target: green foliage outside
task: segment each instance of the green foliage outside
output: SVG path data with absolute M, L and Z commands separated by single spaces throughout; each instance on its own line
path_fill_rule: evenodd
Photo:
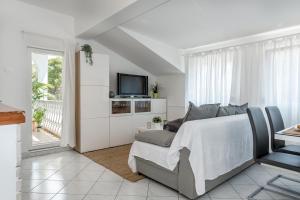
M 41 108 L 43 107 L 39 107 L 35 109 L 34 108 L 33 117 L 34 121 L 37 122 L 39 129 L 41 126 L 41 124 L 43 120 L 46 110 L 47 109 Z
M 46 98 L 49 100 L 58 100 L 58 101 L 62 100 L 61 88 L 62 84 L 62 57 L 56 57 L 48 60 L 48 84 L 42 83 L 38 81 L 38 75 L 37 68 L 34 64 L 32 67 L 32 102 L 34 106 L 37 100 L 42 100 Z M 36 107 L 34 108 L 33 109 L 33 119 L 38 125 L 40 127 L 46 111 L 47 110 L 41 107 Z
M 57 57 L 55 58 L 49 59 L 48 64 L 48 85 L 51 87 L 48 87 L 48 100 L 62 100 L 61 88 L 62 84 L 62 57 Z

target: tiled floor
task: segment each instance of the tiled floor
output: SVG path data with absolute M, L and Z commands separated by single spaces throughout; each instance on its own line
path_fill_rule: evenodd
M 22 161 L 22 175 L 23 179 L 22 190 L 22 200 L 116 200 L 180 200 L 187 199 L 174 191 L 160 184 L 148 179 L 144 179 L 135 183 L 128 182 L 109 170 L 97 164 L 85 157 L 72 151 L 65 152 L 27 159 Z M 211 200 L 221 199 L 225 200 L 244 199 L 251 193 L 261 185 L 265 185 L 267 180 L 280 173 L 287 176 L 300 179 L 300 174 L 266 166 L 255 165 L 198 199 Z M 255 198 L 260 199 L 270 200 L 274 199 L 279 200 L 289 199 L 276 194 L 263 191 Z M 300 191 L 300 184 L 296 184 L 288 181 L 280 180 L 276 183 Z
M 49 133 L 44 130 L 41 129 L 39 132 L 32 132 L 32 142 L 33 146 L 41 145 L 46 144 L 52 143 L 54 142 L 58 142 L 61 140 L 57 137 L 56 137 L 53 135 Z

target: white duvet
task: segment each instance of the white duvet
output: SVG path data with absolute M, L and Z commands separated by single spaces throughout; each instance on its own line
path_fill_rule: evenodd
M 253 141 L 250 123 L 247 114 L 242 115 L 238 115 L 223 117 L 192 121 L 184 123 L 180 128 L 174 139 L 170 148 L 165 148 L 156 146 L 147 144 L 138 142 L 134 142 L 130 153 L 128 163 L 133 172 L 136 172 L 136 166 L 134 156 L 137 156 L 155 163 L 170 170 L 174 170 L 179 160 L 179 150 L 185 147 L 191 151 L 189 159 L 195 178 L 195 182 L 197 194 L 201 195 L 205 193 L 205 180 L 212 180 L 228 172 L 253 158 Z M 165 155 L 156 155 L 159 152 Z M 157 149 L 155 152 L 152 148 Z

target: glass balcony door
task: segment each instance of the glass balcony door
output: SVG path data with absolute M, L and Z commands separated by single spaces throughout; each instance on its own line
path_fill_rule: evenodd
M 37 149 L 51 147 L 60 145 L 62 122 L 62 79 L 63 57 L 63 52 L 50 51 L 31 48 L 30 50 L 32 73 L 32 143 L 32 149 Z

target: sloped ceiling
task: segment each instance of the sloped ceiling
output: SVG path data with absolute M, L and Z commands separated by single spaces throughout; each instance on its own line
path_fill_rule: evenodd
M 44 8 L 57 12 L 68 15 L 73 17 L 75 22 L 75 33 L 79 34 L 80 33 L 92 27 L 97 23 L 102 21 L 121 11 L 123 9 L 136 2 L 138 0 L 19 0 L 21 1 Z
M 126 58 L 130 61 L 146 70 L 154 75 L 162 75 L 171 74 L 182 73 L 182 71 L 162 57 L 147 47 L 142 43 L 136 39 L 120 28 L 115 28 L 111 30 L 98 36 L 95 40 L 100 43 L 111 49 L 120 55 Z
M 122 25 L 126 28 L 168 44 L 177 48 L 185 49 L 217 42 L 269 31 L 277 29 L 296 25 L 300 24 L 300 0 L 172 0 L 157 8 Z

